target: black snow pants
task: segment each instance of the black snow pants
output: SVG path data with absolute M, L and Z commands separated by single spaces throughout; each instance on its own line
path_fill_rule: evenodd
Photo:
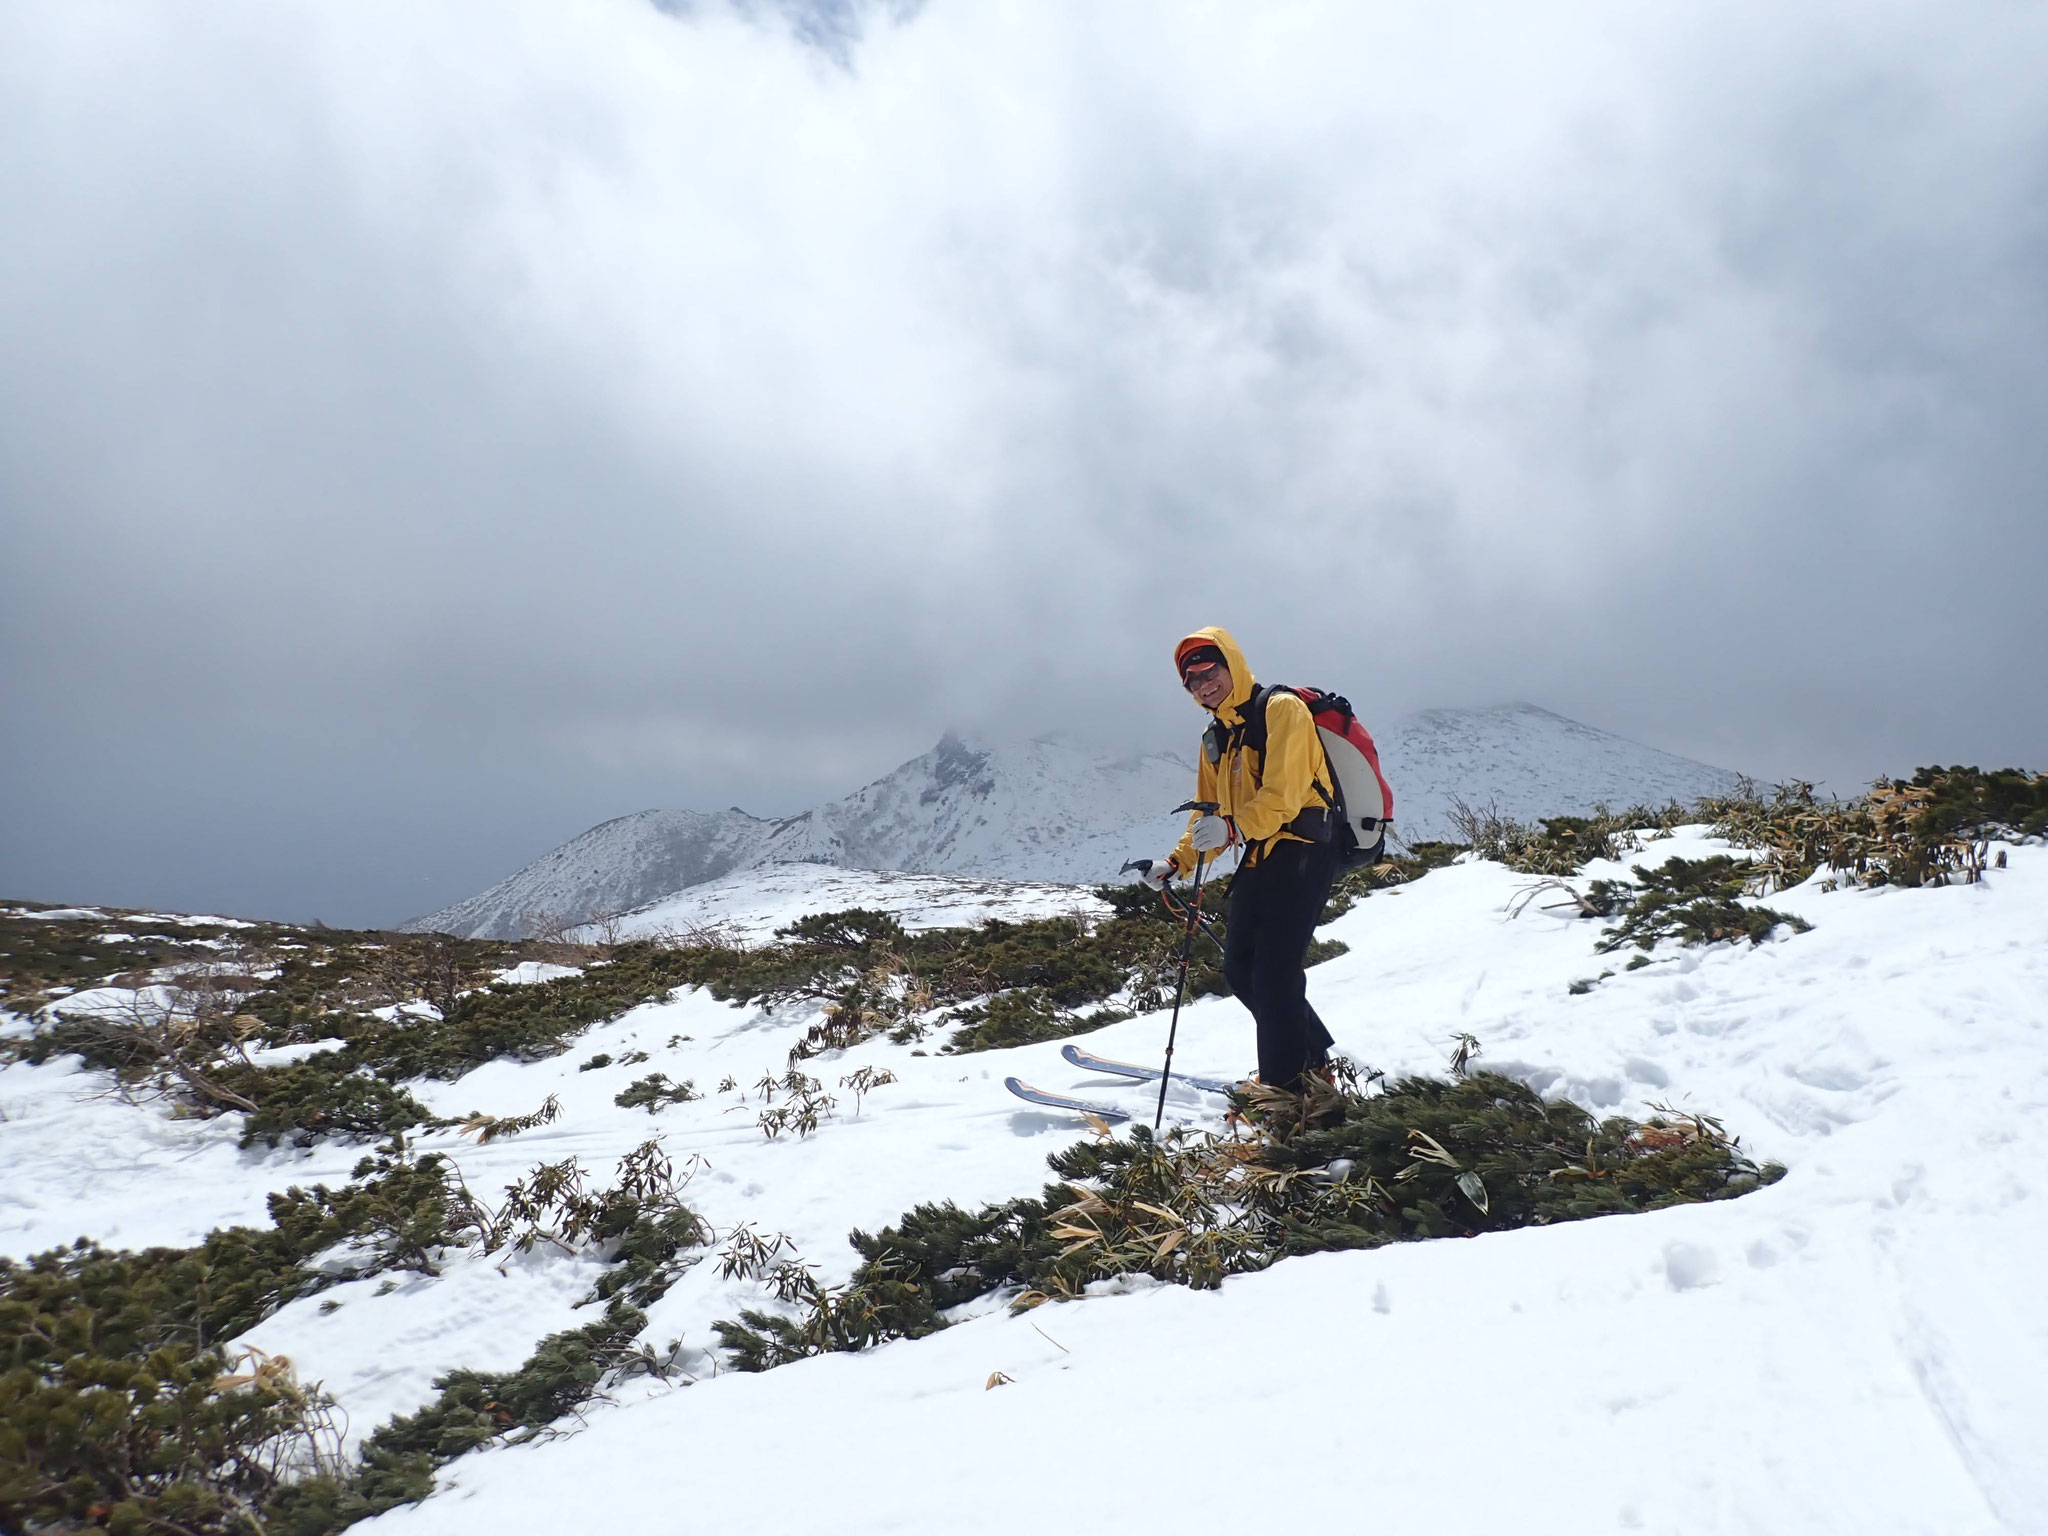
M 1332 1038 L 1306 998 L 1305 956 L 1336 876 L 1336 853 L 1330 843 L 1281 841 L 1256 862 L 1235 872 L 1228 902 L 1224 972 L 1234 994 L 1250 1009 L 1256 1022 L 1260 1081 L 1297 1092 L 1302 1071 L 1325 1063 Z

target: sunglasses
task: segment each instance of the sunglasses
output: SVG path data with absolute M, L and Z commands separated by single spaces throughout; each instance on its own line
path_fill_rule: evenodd
M 1225 667 L 1223 662 L 1212 662 L 1205 665 L 1199 665 L 1189 668 L 1183 675 L 1183 683 L 1185 688 L 1192 691 L 1207 684 Z

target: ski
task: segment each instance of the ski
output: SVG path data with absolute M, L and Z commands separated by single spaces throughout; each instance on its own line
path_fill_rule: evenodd
M 1111 1106 L 1046 1092 L 1035 1088 L 1013 1076 L 1005 1078 L 1005 1085 L 1012 1093 L 1029 1102 L 1043 1106 L 1096 1116 L 1105 1121 L 1113 1123 L 1125 1121 L 1131 1118 L 1128 1112 Z
M 1161 1069 L 1103 1058 L 1086 1051 L 1073 1043 L 1062 1046 L 1062 1056 L 1068 1063 L 1082 1069 L 1144 1081 L 1158 1081 L 1162 1075 Z M 1210 1093 L 1227 1095 L 1235 1091 L 1236 1084 L 1210 1078 L 1174 1073 L 1171 1079 Z

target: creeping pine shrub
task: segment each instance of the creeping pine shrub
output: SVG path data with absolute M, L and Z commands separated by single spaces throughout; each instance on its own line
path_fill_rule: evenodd
M 357 1164 L 351 1182 L 338 1190 L 317 1184 L 311 1191 L 295 1187 L 269 1198 L 270 1214 L 279 1234 L 297 1254 L 311 1256 L 346 1242 L 354 1246 L 347 1277 L 360 1278 L 391 1270 L 438 1276 L 443 1250 L 487 1239 L 492 1231 L 492 1214 L 469 1193 L 456 1167 L 439 1153 L 408 1161 L 400 1141 Z
M 884 1031 L 902 1044 L 919 1039 L 931 1010 L 946 1010 L 956 1029 L 948 1050 L 978 1050 L 1074 1034 L 1117 1014 L 1101 1006 L 1120 998 L 1135 1010 L 1161 1007 L 1173 984 L 1181 929 L 1150 892 L 1135 886 L 1099 889 L 1113 912 L 1092 924 L 1065 916 L 1014 923 L 991 919 L 976 927 L 908 932 L 890 915 L 861 908 L 812 916 L 778 930 L 773 943 L 749 949 L 717 943 L 695 944 L 673 951 L 693 979 L 727 1002 L 777 1004 L 806 999 L 827 1003 L 826 1016 L 792 1052 L 793 1062 L 852 1045 Z M 1204 941 L 1190 970 L 1190 995 L 1225 991 L 1215 951 Z M 1220 914 L 1226 881 L 1212 883 L 1204 908 Z
M 1702 803 L 1715 822 L 1715 833 L 1742 847 L 1757 850 L 1771 885 L 1780 890 L 1801 883 L 1821 868 L 1859 885 L 1923 886 L 1973 882 L 1983 874 L 1984 839 L 2048 835 L 2048 777 L 2012 768 L 1987 772 L 1972 767 L 1918 768 L 1910 780 L 1878 780 L 1866 796 L 1848 800 L 1816 798 L 1811 783 L 1797 781 L 1777 786 L 1767 797 L 1749 785 L 1736 795 Z
M 395 1135 L 421 1126 L 440 1123 L 406 1089 L 363 1070 L 348 1069 L 346 1056 L 331 1052 L 275 1067 L 229 1066 L 220 1073 L 223 1083 L 249 1098 L 257 1106 L 245 1116 L 241 1146 L 292 1144 L 307 1147 L 324 1135 L 362 1141 Z
M 1004 1048 L 1062 1038 L 1077 1031 L 1070 1015 L 1042 992 L 1033 989 L 998 993 L 985 1003 L 962 1009 L 953 1016 L 960 1026 L 950 1042 L 952 1050 L 964 1052 Z
M 579 974 L 533 985 L 496 985 L 451 997 L 438 1019 L 408 1017 L 397 1023 L 375 1018 L 325 1016 L 321 1024 L 346 1042 L 339 1048 L 292 1064 L 277 1066 L 228 1065 L 217 1079 L 253 1104 L 244 1131 L 244 1144 L 290 1140 L 306 1146 L 322 1134 L 364 1138 L 436 1122 L 401 1085 L 412 1078 L 454 1078 L 499 1057 L 532 1062 L 562 1053 L 586 1030 L 647 1002 L 660 1000 L 689 980 L 687 965 L 669 952 L 644 943 L 617 947 L 609 962 Z
M 295 1477 L 335 1470 L 324 1401 L 275 1365 L 237 1376 L 222 1346 L 285 1303 L 353 1275 L 427 1264 L 422 1247 L 446 1235 L 447 1195 L 435 1168 L 423 1162 L 343 1192 L 292 1190 L 270 1197 L 275 1228 L 216 1230 L 195 1248 L 114 1252 L 83 1241 L 18 1264 L 0 1258 L 0 1506 L 0 1528 L 229 1531 L 263 1529 L 251 1515 Z M 354 1264 L 315 1272 L 313 1256 L 352 1239 L 359 1240 Z
M 663 999 L 675 988 L 695 980 L 689 961 L 680 953 L 649 943 L 630 943 L 610 950 L 608 961 L 578 974 L 532 985 L 496 985 L 460 996 L 439 1021 L 408 1021 L 400 1025 L 374 1021 L 352 1037 L 347 1055 L 390 1082 L 420 1077 L 452 1079 L 499 1057 L 528 1063 L 558 1055 L 591 1026 L 609 1021 L 642 1004 Z
M 1079 1295 L 1090 1284 L 1134 1273 L 1199 1289 L 1297 1254 L 1502 1230 L 1733 1197 L 1782 1178 L 1781 1166 L 1753 1163 L 1712 1117 L 1667 1111 L 1647 1121 L 1600 1119 L 1497 1073 L 1469 1072 L 1452 1080 L 1409 1078 L 1373 1092 L 1331 1088 L 1312 1104 L 1281 1093 L 1239 1106 L 1255 1118 L 1241 1139 L 1179 1130 L 1157 1139 L 1141 1124 L 1128 1137 L 1084 1141 L 1049 1159 L 1058 1180 L 1040 1195 L 966 1211 L 951 1203 L 918 1207 L 878 1234 L 852 1234 L 861 1262 L 843 1287 L 784 1283 L 776 1293 L 797 1315 L 757 1308 L 715 1325 L 721 1342 L 739 1369 L 764 1369 L 802 1356 L 930 1333 L 946 1325 L 946 1309 L 1005 1290 L 1019 1307 Z
M 1799 933 L 1810 931 L 1811 924 L 1796 916 L 1738 900 L 1757 873 L 1751 864 L 1722 854 L 1700 860 L 1673 858 L 1655 869 L 1637 865 L 1633 871 L 1641 887 L 1618 881 L 1596 881 L 1586 899 L 1590 908 L 1605 913 L 1622 912 L 1622 922 L 1606 931 L 1595 948 L 1608 953 L 1631 944 L 1646 952 L 1665 938 L 1691 946 L 1741 938 L 1760 945 L 1781 924 Z
M 1634 805 L 1617 812 L 1600 805 L 1590 816 L 1544 817 L 1536 828 L 1526 826 L 1501 813 L 1495 805 L 1477 809 L 1454 796 L 1448 818 L 1461 841 L 1482 856 L 1525 874 L 1567 876 L 1594 859 L 1615 859 L 1641 850 L 1641 832 L 1666 832 L 1698 816 L 1672 801 L 1661 807 Z
M 626 1155 L 611 1187 L 592 1188 L 574 1161 L 538 1167 L 495 1211 L 472 1197 L 451 1163 L 432 1155 L 409 1161 L 398 1141 L 360 1164 L 345 1188 L 291 1189 L 270 1199 L 273 1228 L 216 1230 L 195 1248 L 114 1252 L 85 1241 L 18 1263 L 0 1258 L 0 1529 L 290 1533 L 321 1536 L 431 1490 L 434 1468 L 486 1440 L 534 1434 L 587 1398 L 609 1376 L 663 1365 L 635 1339 L 646 1323 L 641 1308 L 665 1294 L 705 1232 L 679 1195 L 685 1181 L 653 1141 Z M 601 1321 L 545 1339 L 518 1372 L 456 1372 L 440 1380 L 434 1405 L 375 1431 L 355 1464 L 340 1460 L 328 1404 L 277 1360 L 238 1370 L 222 1346 L 286 1304 L 340 1281 L 396 1269 L 435 1274 L 444 1248 L 472 1242 L 492 1251 L 544 1242 L 610 1259 L 587 1301 L 605 1306 Z
M 492 969 L 520 957 L 521 945 L 426 934 L 372 934 L 268 924 L 242 928 L 95 917 L 47 920 L 0 912 L 0 999 L 26 1012 L 41 1009 L 33 1035 L 0 1043 L 5 1056 L 39 1062 L 68 1053 L 112 1074 L 126 1095 L 169 1099 L 184 1114 L 244 1113 L 244 1144 L 309 1144 L 324 1136 L 371 1140 L 437 1122 L 403 1085 L 414 1078 L 453 1078 L 500 1056 L 527 1062 L 558 1054 L 586 1030 L 697 978 L 690 958 L 649 943 L 586 953 L 584 972 L 535 985 L 486 984 Z M 89 982 L 114 987 L 131 1001 L 68 1012 L 59 991 Z M 338 1041 L 333 1048 L 288 1064 L 256 1065 L 250 1046 Z
M 232 929 L 210 924 L 170 924 L 138 914 L 110 912 L 105 919 L 57 919 L 33 916 L 37 904 L 13 903 L 0 912 L 0 1000 L 9 1010 L 25 1016 L 52 1001 L 55 989 L 75 990 L 108 982 L 117 976 L 144 974 L 211 954 L 210 945 L 228 942 Z
M 1983 771 L 1973 767 L 1921 768 L 1905 783 L 1894 782 L 1892 788 L 1926 790 L 1926 798 L 1916 801 L 1913 815 L 1920 828 L 1937 835 L 1995 835 L 2016 838 L 2048 836 L 2048 775 L 2017 769 Z
M 238 1377 L 225 1353 L 168 1342 L 144 1355 L 110 1356 L 82 1348 L 44 1371 L 22 1366 L 0 1374 L 0 1527 L 9 1530 L 238 1533 L 264 1529 L 251 1516 L 291 1478 L 337 1460 L 326 1402 L 299 1385 L 287 1365 L 263 1365 Z
M 656 1072 L 636 1080 L 614 1098 L 615 1105 L 628 1108 L 645 1108 L 651 1116 L 670 1104 L 689 1102 L 702 1097 L 691 1080 L 673 1084 L 663 1073 Z

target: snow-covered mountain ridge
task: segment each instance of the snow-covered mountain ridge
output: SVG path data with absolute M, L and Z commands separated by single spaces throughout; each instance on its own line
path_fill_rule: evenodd
M 478 937 L 517 937 L 557 922 L 625 912 L 741 870 L 795 862 L 1036 882 L 1093 883 L 1113 879 L 1125 860 L 1164 853 L 1179 829 L 1170 811 L 1193 790 L 1192 753 L 1114 757 L 1061 738 L 986 744 L 948 733 L 933 749 L 843 799 L 781 821 L 757 818 L 737 809 L 714 813 L 646 811 L 595 826 L 476 896 L 403 925 Z M 1375 734 L 1395 795 L 1397 832 L 1411 841 L 1448 835 L 1448 807 L 1455 798 L 1521 819 L 1590 810 L 1596 803 L 1689 802 L 1734 788 L 1737 774 L 1666 753 L 1526 704 L 1476 710 L 1434 710 L 1403 718 Z
M 949 732 L 933 749 L 844 798 L 784 820 L 765 820 L 735 809 L 717 814 L 648 811 L 602 823 L 480 894 L 403 926 L 480 937 L 519 937 L 555 920 L 621 913 L 740 870 L 798 863 L 1036 882 L 1088 883 L 1111 878 L 1126 857 L 1170 842 L 1176 830 L 1169 808 L 1188 797 L 1193 772 L 1189 764 L 1164 754 L 1116 758 L 1058 738 L 999 745 L 973 743 Z
M 1485 709 L 1427 710 L 1397 720 L 1376 736 L 1384 766 L 1396 789 L 1396 828 L 1409 842 L 1450 836 L 1449 805 L 1454 798 L 1528 823 L 1547 815 L 1582 814 L 1603 802 L 1617 809 L 1633 804 L 1692 803 L 1703 796 L 1733 792 L 1741 776 L 1735 772 L 1679 757 L 1526 703 Z

